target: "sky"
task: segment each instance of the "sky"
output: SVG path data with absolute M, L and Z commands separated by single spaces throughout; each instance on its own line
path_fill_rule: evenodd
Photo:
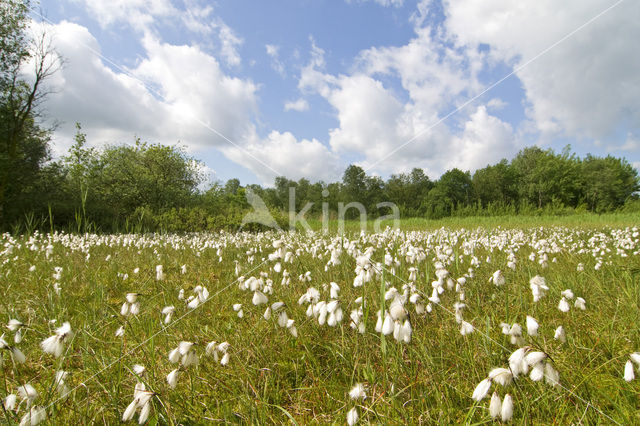
M 276 176 L 327 182 L 339 180 L 348 164 L 359 164 L 369 175 L 387 176 L 420 167 L 434 180 L 451 167 L 472 171 L 516 155 L 524 147 L 534 145 L 561 151 L 568 143 L 577 155 L 622 156 L 640 170 L 640 2 L 633 0 L 428 0 L 420 1 L 398 0 L 42 0 L 32 14 L 34 31 L 46 31 L 64 64 L 48 82 L 50 93 L 43 106 L 47 124 L 56 124 L 52 144 L 53 156 L 64 155 L 73 142 L 76 121 L 80 123 L 90 145 L 97 147 L 134 142 L 136 137 L 148 142 L 179 146 L 199 161 L 211 182 L 239 178 L 242 184 L 272 185 Z

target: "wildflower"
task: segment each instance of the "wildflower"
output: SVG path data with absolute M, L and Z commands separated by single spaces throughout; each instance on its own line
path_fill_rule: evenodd
M 125 331 L 124 326 L 121 326 L 116 330 L 115 335 L 116 337 L 120 337 L 124 336 Z
M 16 409 L 17 397 L 15 394 L 10 394 L 5 397 L 5 398 L 3 402 L 4 409 L 7 411 L 12 411 Z
M 561 295 L 564 297 L 569 300 L 573 298 L 574 296 L 574 294 L 571 289 L 567 289 L 563 291 L 562 290 Z
M 473 325 L 465 321 L 462 321 L 461 323 L 461 327 L 460 331 L 461 335 L 465 336 L 466 335 L 471 333 L 475 330 L 474 329 Z
M 489 379 L 503 386 L 508 386 L 511 382 L 513 378 L 512 372 L 508 369 L 499 367 L 500 368 L 495 368 L 491 370 L 488 376 Z
M 359 418 L 358 412 L 356 407 L 353 407 L 347 414 L 347 425 L 352 426 L 356 424 Z
M 226 366 L 228 364 L 230 357 L 229 353 L 225 353 L 222 358 L 220 362 L 220 363 L 222 366 Z
M 238 318 L 242 318 L 243 316 L 243 314 L 242 305 L 238 303 L 233 305 L 233 310 L 238 313 L 237 314 Z
M 494 392 L 491 398 L 489 409 L 490 414 L 492 418 L 496 418 L 501 415 L 502 404 L 501 400 L 497 392 Z
M 480 401 L 484 398 L 485 398 L 488 393 L 492 383 L 490 379 L 486 378 L 481 381 L 476 387 L 472 395 L 472 399 L 477 400 L 475 401 Z
M 526 319 L 527 333 L 531 336 L 537 336 L 537 334 L 539 326 L 538 322 L 532 317 L 527 315 Z
M 509 366 L 512 373 L 516 377 L 521 374 L 527 374 L 529 370 L 529 366 L 525 360 L 527 348 L 523 347 L 518 349 L 510 355 L 509 360 Z
M 364 385 L 361 383 L 357 383 L 357 384 L 353 386 L 351 390 L 349 391 L 349 395 L 351 399 L 359 399 L 363 400 L 366 399 L 366 391 Z
M 172 389 L 176 387 L 177 383 L 177 381 L 180 371 L 179 369 L 174 369 L 168 374 L 166 378 L 168 384 Z
M 585 301 L 582 297 L 577 297 L 574 304 L 575 307 L 580 309 L 582 310 L 586 310 L 586 306 Z
M 163 265 L 157 265 L 156 268 L 156 280 L 159 281 L 163 281 L 165 277 L 165 275 L 163 271 Z
M 493 284 L 498 287 L 504 285 L 506 282 L 501 270 L 496 270 L 490 278 L 489 281 L 494 283 Z
M 565 298 L 566 297 L 562 297 L 558 305 L 558 309 L 562 312 L 567 312 L 571 309 L 570 308 L 569 304 Z
M 544 369 L 544 376 L 546 383 L 552 386 L 559 386 L 559 375 L 558 371 L 554 369 L 550 362 L 545 362 Z
M 4 339 L 4 333 L 0 338 L 0 349 L 5 349 L 9 350 L 12 358 L 15 362 L 21 364 L 26 361 L 26 356 L 18 348 L 14 346 L 10 346 Z
M 635 352 L 631 354 L 630 355 L 630 359 L 640 367 L 640 352 Z
M 503 422 L 507 422 L 511 420 L 513 413 L 513 403 L 512 398 L 508 393 L 507 396 L 506 394 L 502 403 L 501 414 L 501 418 Z
M 169 324 L 171 320 L 171 318 L 175 310 L 175 308 L 172 304 L 171 306 L 167 306 L 162 309 L 161 313 L 165 316 L 164 320 L 164 324 Z
M 45 408 L 36 406 L 33 406 L 22 418 L 20 422 L 20 426 L 27 426 L 29 425 L 34 426 L 46 420 L 47 418 Z
M 56 372 L 55 385 L 56 389 L 62 399 L 65 399 L 69 395 L 70 391 L 69 387 L 65 384 L 66 377 L 68 376 L 68 372 L 61 370 Z
M 257 305 L 264 304 L 268 303 L 268 299 L 266 295 L 259 290 L 255 290 L 253 296 L 252 303 L 257 306 Z
M 32 403 L 38 398 L 39 394 L 31 384 L 27 383 L 25 385 L 18 387 L 18 394 L 22 400 L 27 402 L 27 406 L 31 406 Z
M 558 340 L 563 343 L 567 342 L 566 341 L 566 335 L 563 327 L 561 326 L 559 326 L 555 331 L 554 338 Z
M 140 409 L 140 412 L 138 420 L 139 424 L 144 424 L 147 420 L 149 416 L 151 407 L 151 399 L 155 393 L 145 390 L 145 387 L 143 383 L 137 383 L 134 392 L 134 399 L 125 410 L 123 414 L 122 421 L 126 422 L 132 419 L 138 409 Z
M 49 353 L 54 355 L 55 357 L 59 357 L 62 353 L 64 349 L 64 344 L 69 338 L 73 336 L 69 322 L 64 322 L 62 326 L 55 330 L 55 334 L 41 342 L 41 347 L 45 353 Z
M 549 289 L 544 278 L 540 276 L 534 276 L 530 281 L 530 286 L 535 303 L 540 300 L 545 295 L 547 290 Z
M 522 337 L 522 328 L 518 323 L 514 323 L 511 327 L 510 332 L 509 330 L 510 340 L 511 344 L 517 345 L 521 345 L 524 344 L 524 340 Z
M 627 360 L 625 365 L 624 372 L 624 380 L 628 382 L 629 382 L 635 379 L 634 369 L 633 364 L 631 360 Z

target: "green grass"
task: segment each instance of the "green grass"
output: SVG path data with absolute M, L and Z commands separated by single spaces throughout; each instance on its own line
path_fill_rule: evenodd
M 629 215 L 550 218 L 515 218 L 512 222 L 469 218 L 436 222 L 405 220 L 402 227 L 435 231 L 360 240 L 357 233 L 348 235 L 359 250 L 374 246 L 373 261 L 383 261 L 385 247 L 401 261 L 395 275 L 387 271 L 362 287 L 352 287 L 356 260 L 343 250 L 340 264 L 326 269 L 328 245 L 341 239 L 317 233 L 169 236 L 74 236 L 3 238 L 0 317 L 5 322 L 14 317 L 26 324 L 23 341 L 17 345 L 27 356 L 26 364 L 14 364 L 6 350 L 0 352 L 3 359 L 0 397 L 16 391 L 18 386 L 30 382 L 41 394 L 34 404 L 46 407 L 50 424 L 117 423 L 131 400 L 137 379 L 131 368 L 140 363 L 148 369 L 142 381 L 155 393 L 149 424 L 254 423 L 345 424 L 347 411 L 357 405 L 362 422 L 393 424 L 491 423 L 487 399 L 477 403 L 470 398 L 475 387 L 493 367 L 506 367 L 509 355 L 516 349 L 500 331 L 500 322 L 518 322 L 524 327 L 526 314 L 535 317 L 541 325 L 538 337 L 523 336 L 529 345 L 548 353 L 560 375 L 561 389 L 520 377 L 508 389 L 493 386 L 503 397 L 508 391 L 514 398 L 514 422 L 530 424 L 609 423 L 634 424 L 640 422 L 639 381 L 625 382 L 621 374 L 630 353 L 640 349 L 640 288 L 640 261 L 633 251 L 640 249 L 639 240 L 628 232 L 630 242 L 624 243 L 611 228 L 633 223 Z M 468 272 L 471 256 L 462 244 L 476 241 L 473 253 L 481 262 L 466 283 L 464 319 L 474 324 L 476 332 L 462 337 L 452 311 L 457 294 L 447 290 L 431 313 L 417 315 L 412 304 L 407 304 L 414 335 L 408 345 L 373 331 L 383 291 L 393 285 L 401 291 L 411 266 L 418 267 L 417 291 L 430 296 L 436 244 L 462 256 L 446 267 L 454 279 Z M 269 303 L 283 301 L 297 328 L 298 338 L 278 326 L 275 317 L 263 319 L 264 307 L 251 304 L 252 292 L 239 289 L 234 271 L 237 260 L 243 275 L 259 277 L 261 271 L 274 281 Z M 333 280 L 341 286 L 339 298 L 345 319 L 335 327 L 320 326 L 315 318 L 307 318 L 297 299 L 312 285 L 321 291 L 321 300 L 329 300 L 329 290 L 322 287 Z M 182 372 L 176 388 L 171 390 L 164 377 L 177 366 L 169 362 L 167 354 L 183 340 L 195 342 L 201 363 Z M 61 358 L 43 353 L 38 344 L 64 321 L 69 321 L 76 334 Z M 274 251 L 270 242 L 283 237 L 289 249 L 300 254 L 283 267 L 292 275 L 289 286 L 281 286 L 282 274 L 273 271 L 274 261 L 261 261 Z M 196 285 L 206 286 L 211 294 L 207 302 L 191 312 L 177 296 L 180 289 L 188 296 Z M 567 314 L 556 309 L 561 291 L 567 288 L 587 300 L 586 312 L 573 307 Z M 204 353 L 207 342 L 230 342 L 230 362 L 225 368 Z M 366 334 L 362 335 L 349 327 L 349 315 L 360 295 L 365 301 Z M 544 239 L 559 252 L 549 251 L 548 269 L 528 259 L 533 243 Z M 535 275 L 544 275 L 551 289 L 539 303 L 533 303 L 528 280 Z M 570 245 L 588 244 L 591 239 L 609 250 L 599 271 L 591 251 L 580 253 Z M 140 314 L 123 318 L 119 311 L 127 292 L 139 292 Z M 58 368 L 71 372 L 67 382 L 73 392 L 61 401 L 53 384 Z M 426 259 L 412 266 L 403 256 L 409 244 L 426 251 Z M 365 401 L 351 401 L 347 392 L 359 381 L 368 387 Z M 164 330 L 160 312 L 167 304 L 176 306 L 173 322 Z M 503 270 L 507 284 L 497 288 L 487 280 L 497 268 Z M 4 422 L 17 424 L 26 411 L 24 402 L 17 413 L 2 412 Z M 63 268 L 60 296 L 53 291 L 55 265 Z M 553 340 L 554 329 L 561 324 L 567 330 L 567 344 Z M 508 247 L 516 249 L 517 270 L 506 268 Z M 166 280 L 155 280 L 155 265 L 164 264 Z M 615 245 L 631 244 L 627 257 L 619 257 Z M 241 302 L 245 317 L 238 318 L 231 305 Z M 303 282 L 297 277 L 311 270 L 312 282 Z M 127 329 L 124 338 L 114 336 L 121 324 Z M 49 259 L 44 252 L 50 240 L 54 249 Z M 246 250 L 259 250 L 250 264 Z M 7 331 L 4 338 L 12 344 L 13 333 Z M 575 271 L 579 262 L 586 266 L 583 272 Z M 187 274 L 179 273 L 182 264 L 187 264 Z M 493 251 L 485 246 L 494 237 Z M 490 229 L 499 224 L 508 231 Z
M 455 229 L 463 228 L 472 229 L 479 227 L 484 228 L 492 228 L 499 227 L 507 229 L 512 228 L 530 228 L 544 226 L 564 226 L 578 228 L 589 228 L 609 226 L 625 227 L 639 225 L 638 213 L 629 213 L 617 212 L 600 214 L 590 213 L 579 213 L 568 215 L 552 215 L 530 216 L 521 215 L 505 216 L 448 217 L 440 219 L 412 218 L 402 218 L 399 222 L 400 229 L 408 231 L 417 230 L 432 230 L 444 227 Z M 381 230 L 394 226 L 393 220 L 383 220 L 376 224 L 376 220 L 367 220 L 365 230 L 373 233 L 376 225 Z M 345 232 L 355 232 L 361 230 L 361 223 L 357 220 L 345 220 L 344 225 Z M 323 229 L 323 224 L 321 220 L 309 219 L 308 223 L 312 229 L 318 231 Z M 333 233 L 339 231 L 339 221 L 333 219 L 328 222 L 328 230 Z M 298 230 L 303 230 L 302 226 L 298 224 Z

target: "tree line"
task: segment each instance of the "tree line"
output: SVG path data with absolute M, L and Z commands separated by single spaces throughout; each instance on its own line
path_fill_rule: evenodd
M 573 211 L 608 212 L 620 209 L 640 211 L 638 172 L 624 159 L 611 156 L 579 158 L 567 148 L 560 153 L 534 146 L 523 149 L 511 160 L 506 159 L 470 173 L 454 168 L 433 181 L 419 168 L 384 179 L 369 175 L 357 164 L 347 167 L 340 181 L 327 183 L 277 177 L 273 186 L 243 185 L 236 178 L 202 187 L 204 179 L 200 163 L 179 146 L 167 146 L 135 140 L 134 144 L 109 145 L 101 149 L 91 148 L 79 124 L 74 143 L 65 156 L 52 161 L 50 150 L 52 129 L 40 125 L 41 101 L 47 94 L 45 81 L 56 71 L 61 61 L 51 48 L 45 33 L 40 37 L 27 36 L 29 2 L 22 0 L 3 0 L 0 4 L 0 228 L 5 231 L 28 232 L 38 229 L 63 229 L 77 232 L 234 230 L 241 228 L 242 220 L 252 209 L 246 197 L 249 191 L 261 198 L 271 214 L 282 227 L 287 227 L 290 209 L 300 212 L 310 203 L 306 215 L 318 218 L 324 213 L 337 218 L 339 203 L 360 202 L 370 218 L 390 213 L 378 205 L 388 201 L 398 206 L 401 217 L 422 217 L 436 219 L 451 216 L 537 214 L 565 214 Z M 34 67 L 30 77 L 23 75 L 26 64 Z M 356 218 L 358 211 L 350 208 L 346 218 Z M 243 229 L 259 229 L 259 225 L 249 224 Z M 295 199 L 290 198 L 291 188 L 295 188 Z

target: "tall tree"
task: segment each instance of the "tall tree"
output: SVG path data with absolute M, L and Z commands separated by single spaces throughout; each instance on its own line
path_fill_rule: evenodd
M 60 63 L 59 59 L 52 48 L 46 33 L 31 39 L 27 34 L 29 2 L 22 0 L 3 0 L 0 4 L 0 221 L 7 222 L 4 214 L 10 182 L 15 190 L 17 182 L 11 179 L 13 170 L 26 161 L 39 167 L 46 160 L 48 153 L 48 135 L 37 125 L 38 107 L 47 93 L 43 85 L 44 81 L 56 71 Z M 24 75 L 26 66 L 33 66 L 32 74 L 28 77 Z M 39 146 L 34 150 L 35 145 Z

